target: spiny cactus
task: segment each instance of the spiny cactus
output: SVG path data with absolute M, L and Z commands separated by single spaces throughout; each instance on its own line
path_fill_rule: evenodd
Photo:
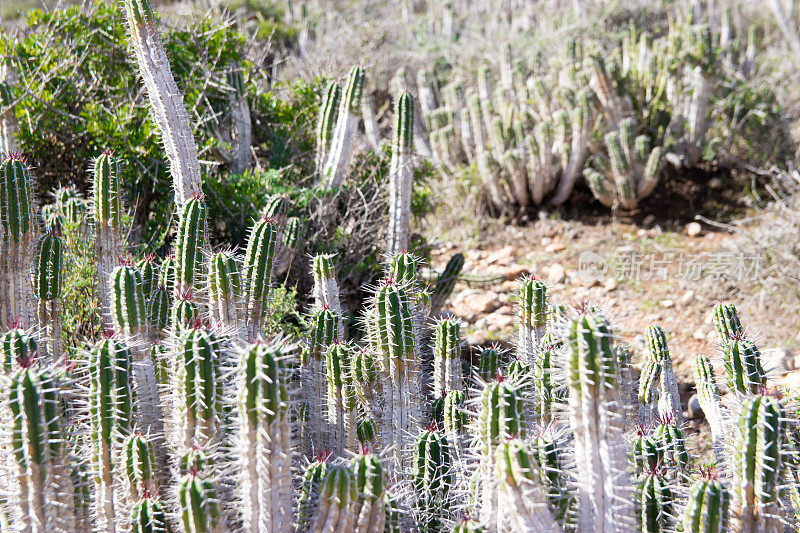
M 689 459 L 689 455 L 687 451 L 684 437 L 680 427 L 667 418 L 662 420 L 653 433 L 653 439 L 657 444 L 662 455 L 663 462 L 663 466 L 671 471 L 675 470 L 684 471 L 688 467 Z
M 549 510 L 547 497 L 538 482 L 535 461 L 533 461 L 529 449 L 518 439 L 512 439 L 500 445 L 495 452 L 495 463 L 497 482 L 500 489 L 500 499 L 499 503 L 500 521 L 509 523 L 514 530 L 552 532 L 561 531 Z
M 273 264 L 278 234 L 277 222 L 273 217 L 258 219 L 251 229 L 244 260 L 245 304 L 247 316 L 249 337 L 253 340 L 257 338 L 262 329 L 268 305 L 273 273 Z
M 421 433 L 417 439 L 415 447 L 414 466 L 412 475 L 415 490 L 418 496 L 416 509 L 419 514 L 418 527 L 421 531 L 438 531 L 441 527 L 441 520 L 447 517 L 447 510 L 449 502 L 449 492 L 453 483 L 451 471 L 452 463 L 449 443 L 445 435 L 434 427 Z
M 98 342 L 90 351 L 88 363 L 89 373 L 88 401 L 92 450 L 92 470 L 94 475 L 93 492 L 95 508 L 99 529 L 103 531 L 113 531 L 117 511 L 121 507 L 118 494 L 115 494 L 114 475 L 118 443 L 132 430 L 134 413 L 133 362 L 130 349 L 118 340 L 109 339 Z
M 242 474 L 240 487 L 242 503 L 241 511 L 245 529 L 249 531 L 291 532 L 293 527 L 292 509 L 291 468 L 292 456 L 291 429 L 289 425 L 289 400 L 284 377 L 284 354 L 280 346 L 258 343 L 247 346 L 242 353 L 238 374 L 238 410 L 241 425 L 237 449 L 241 456 Z
M 205 201 L 199 196 L 188 199 L 184 205 L 180 214 L 175 256 L 175 291 L 176 296 L 183 293 L 200 288 L 200 276 L 203 269 L 203 260 L 202 255 L 207 237 L 206 232 L 206 210 Z
M 535 279 L 522 279 L 519 292 L 520 304 L 519 326 L 517 334 L 517 358 L 527 362 L 532 368 L 537 364 L 539 357 L 539 350 L 541 339 L 545 332 L 545 327 L 547 323 L 547 306 L 546 287 L 542 281 Z
M 723 358 L 727 379 L 727 383 L 730 390 L 743 394 L 754 394 L 766 385 L 766 373 L 761 365 L 759 349 L 753 343 L 745 339 L 737 337 L 732 337 L 727 345 L 723 347 Z
M 61 295 L 63 271 L 63 247 L 62 240 L 54 234 L 45 234 L 38 243 L 34 264 L 33 282 L 34 294 L 38 300 L 38 318 L 40 327 L 44 327 L 48 354 L 53 361 L 59 361 L 62 356 L 62 323 L 60 299 Z
M 381 433 L 387 441 L 394 444 L 393 468 L 403 470 L 406 464 L 407 455 L 411 450 L 411 433 L 420 420 L 418 377 L 415 373 L 419 355 L 416 350 L 413 317 L 408 295 L 403 287 L 391 281 L 386 281 L 376 292 L 373 307 L 375 319 L 373 338 L 381 357 L 381 377 L 387 381 L 383 384 L 384 398 L 384 414 L 381 423 Z
M 328 150 L 331 144 L 334 127 L 341 97 L 341 87 L 339 83 L 335 81 L 330 81 L 327 86 L 320 105 L 315 134 L 316 143 L 315 160 L 315 165 L 317 174 L 321 174 L 327 158 Z
M 130 529 L 132 533 L 161 533 L 170 531 L 169 523 L 163 503 L 154 497 L 151 493 L 146 493 L 134 506 L 131 514 Z M 139 0 L 145 2 L 148 0 Z
M 730 502 L 729 490 L 708 469 L 704 476 L 693 483 L 689 490 L 689 495 L 683 518 L 683 529 L 688 533 L 720 533 L 728 530 L 728 514 Z
M 33 360 L 37 357 L 39 346 L 35 337 L 29 332 L 22 329 L 16 328 L 8 331 L 0 337 L 0 366 L 4 375 L 9 376 L 15 371 L 19 361 Z
M 657 417 L 668 417 L 678 425 L 682 423 L 682 410 L 677 381 L 673 369 L 665 332 L 660 326 L 653 324 L 646 329 L 645 334 L 646 361 L 640 380 L 640 401 L 657 413 Z M 652 419 L 648 417 L 644 422 L 648 422 Z
M 327 190 L 338 188 L 345 179 L 352 141 L 357 124 L 365 77 L 363 67 L 356 66 L 351 69 L 344 89 L 341 96 L 333 135 L 325 164 L 322 170 L 322 182 Z
M 372 454 L 364 453 L 353 458 L 350 466 L 355 475 L 358 498 L 352 512 L 355 518 L 354 531 L 358 533 L 368 533 L 374 531 L 383 531 L 386 519 L 386 482 L 383 467 L 378 457 Z
M 331 309 L 324 307 L 320 309 L 315 309 L 310 317 L 311 329 L 307 348 L 303 356 L 302 371 L 303 402 L 308 406 L 308 419 L 305 424 L 309 430 L 308 434 L 309 438 L 305 439 L 306 454 L 310 457 L 318 450 L 322 450 L 326 441 L 328 430 L 326 418 L 322 414 L 327 412 L 327 401 L 326 362 L 325 355 L 328 347 L 337 341 L 341 340 L 338 335 L 338 326 L 340 319 Z
M 179 89 L 174 80 L 157 25 L 155 15 L 148 0 L 125 0 L 124 4 L 128 23 L 130 39 L 139 68 L 146 87 L 152 113 L 161 133 L 161 138 L 170 166 L 175 192 L 176 203 L 180 209 L 192 198 L 196 197 L 202 193 L 202 183 L 197 148 L 188 114 Z
M 13 420 L 9 433 L 4 435 L 3 447 L 13 453 L 11 477 L 9 481 L 9 517 L 14 524 L 18 524 L 21 531 L 32 532 L 42 529 L 67 532 L 75 530 L 74 488 L 69 474 L 68 451 L 62 432 L 63 422 L 59 389 L 56 379 L 48 370 L 33 369 L 34 359 L 26 359 L 18 362 L 19 368 L 10 379 L 5 407 Z
M 786 425 L 784 412 L 778 400 L 767 396 L 756 396 L 745 401 L 741 408 L 738 421 L 738 430 L 735 443 L 732 463 L 733 477 L 731 514 L 738 531 L 779 531 L 783 528 L 779 508 L 782 504 L 779 497 L 782 480 L 782 455 L 786 440 Z
M 452 319 L 445 319 L 438 322 L 435 327 L 434 362 L 434 397 L 441 397 L 452 391 L 460 391 L 463 386 L 461 352 L 460 322 Z
M 185 532 L 190 533 L 211 533 L 220 530 L 221 521 L 214 483 L 207 479 L 203 479 L 199 473 L 192 470 L 182 480 L 178 489 L 178 498 L 181 510 L 181 522 Z
M 330 443 L 332 452 L 341 455 L 345 448 L 351 449 L 355 447 L 357 439 L 356 429 L 357 423 L 357 410 L 358 402 L 357 389 L 352 370 L 354 347 L 348 343 L 335 342 L 329 346 L 325 352 L 326 372 L 328 386 L 327 395 L 327 421 L 330 428 Z
M 640 517 L 640 524 L 641 530 L 650 533 L 657 533 L 665 531 L 670 531 L 673 520 L 673 506 L 675 498 L 667 480 L 655 471 L 647 475 L 638 487 L 638 502 L 641 508 Z
M 207 288 L 210 314 L 214 323 L 220 326 L 231 328 L 239 327 L 243 311 L 242 307 L 243 283 L 237 259 L 230 250 L 212 254 L 208 262 Z
M 477 375 L 484 381 L 490 381 L 494 379 L 498 376 L 501 369 L 501 352 L 499 346 L 491 346 L 481 350 L 478 355 L 478 362 Z
M 734 337 L 743 337 L 744 331 L 739 319 L 735 305 L 723 302 L 715 304 L 713 311 L 713 321 L 719 335 L 720 343 L 723 347 L 729 343 Z
M 147 438 L 140 433 L 134 431 L 122 441 L 121 449 L 120 468 L 123 474 L 123 486 L 127 488 L 127 495 L 131 502 L 136 502 L 155 489 L 157 483 L 155 473 L 156 465 L 151 445 Z
M 628 508 L 623 502 L 631 500 L 631 483 L 627 476 L 627 448 L 622 433 L 623 422 L 618 413 L 619 398 L 617 393 L 618 381 L 617 362 L 612 348 L 613 334 L 606 320 L 599 315 L 583 314 L 568 323 L 566 343 L 568 351 L 570 425 L 575 436 L 575 459 L 578 472 L 577 484 L 578 488 L 577 521 L 579 529 L 591 530 L 594 526 L 610 530 L 619 527 L 631 527 L 632 517 Z
M 27 268 L 35 249 L 37 228 L 32 178 L 30 171 L 24 159 L 20 154 L 13 153 L 7 155 L 0 165 L 0 223 L 2 227 L 3 245 L 0 249 L 0 266 L 2 270 L 2 289 L 6 297 L 2 302 L 4 313 L 3 322 L 9 324 L 16 321 L 31 322 L 35 315 L 35 304 L 33 290 Z
M 714 371 L 708 358 L 703 355 L 698 355 L 693 364 L 693 373 L 696 386 L 698 399 L 704 415 L 708 421 L 712 432 L 713 447 L 718 460 L 721 460 L 726 436 L 726 432 Z
M 329 254 L 320 254 L 313 258 L 314 293 L 315 305 L 319 308 L 328 308 L 339 317 L 337 328 L 337 336 L 344 339 L 344 325 L 342 319 L 344 315 L 340 301 L 339 290 L 333 263 L 334 256 Z
M 118 258 L 124 256 L 125 248 L 125 231 L 123 213 L 122 191 L 119 181 L 119 160 L 111 151 L 105 150 L 94 160 L 93 169 L 93 213 L 95 228 L 95 244 L 97 253 L 98 269 L 99 291 L 101 305 L 101 317 L 105 326 L 109 327 L 112 321 L 111 317 L 110 288 L 107 278 L 118 263 Z
M 397 98 L 395 110 L 395 119 L 394 134 L 392 146 L 392 157 L 389 173 L 390 182 L 389 219 L 388 243 L 387 248 L 390 253 L 397 253 L 407 251 L 409 247 L 409 221 L 411 213 L 411 200 L 413 173 L 411 157 L 413 145 L 413 100 L 410 94 L 404 93 Z

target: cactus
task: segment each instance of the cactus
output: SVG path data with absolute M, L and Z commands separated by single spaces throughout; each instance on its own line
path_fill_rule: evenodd
M 339 317 L 337 328 L 337 336 L 344 339 L 344 324 L 342 320 L 344 316 L 343 310 L 340 302 L 339 291 L 333 261 L 334 256 L 327 254 L 320 254 L 313 258 L 314 295 L 316 308 L 328 308 Z
M 537 479 L 535 462 L 526 446 L 519 439 L 512 439 L 501 444 L 495 452 L 495 466 L 498 485 L 500 489 L 500 498 L 499 503 L 502 515 L 506 516 L 502 521 L 508 520 L 515 531 L 527 531 L 556 532 L 561 530 L 548 509 L 548 500 Z
M 44 328 L 47 347 L 47 351 L 52 361 L 60 361 L 62 357 L 61 335 L 62 325 L 60 302 L 62 283 L 63 261 L 63 245 L 61 239 L 53 234 L 45 234 L 40 240 L 37 247 L 34 265 L 34 277 L 33 282 L 34 294 L 39 301 L 38 308 L 38 318 L 40 327 Z
M 463 387 L 460 330 L 461 323 L 457 320 L 445 319 L 437 322 L 435 328 L 434 363 L 434 397 L 441 397 L 452 391 L 460 391 Z
M 24 329 L 12 329 L 0 336 L 0 365 L 3 375 L 10 376 L 15 370 L 20 361 L 32 360 L 37 357 L 38 349 L 38 343 L 35 337 Z
M 674 498 L 667 480 L 657 473 L 651 473 L 646 476 L 640 485 L 638 502 L 641 508 L 640 525 L 641 530 L 650 533 L 659 533 L 665 531 L 671 531 L 670 527 L 673 521 L 672 509 Z
M 330 427 L 330 444 L 333 452 L 339 455 L 343 454 L 344 448 L 353 449 L 356 443 L 357 407 L 358 399 L 352 369 L 352 362 L 354 351 L 354 346 L 345 343 L 335 342 L 325 350 L 326 372 L 328 385 L 327 402 L 328 423 Z
M 140 433 L 134 432 L 122 441 L 120 465 L 123 475 L 124 485 L 127 489 L 127 495 L 130 500 L 135 502 L 154 490 L 156 484 L 155 473 L 155 461 L 150 442 Z
M 161 285 L 152 291 L 148 309 L 148 322 L 152 340 L 154 341 L 161 338 L 163 334 L 169 327 L 171 318 L 172 304 L 172 295 L 168 289 Z
M 453 255 L 433 285 L 431 296 L 431 308 L 430 315 L 434 317 L 438 316 L 445 302 L 452 293 L 461 271 L 464 265 L 464 255 L 459 253 Z
M 289 422 L 289 402 L 284 380 L 284 355 L 280 346 L 258 343 L 247 346 L 243 351 L 238 371 L 238 410 L 241 426 L 239 434 L 240 443 L 236 448 L 241 455 L 242 475 L 240 486 L 242 502 L 241 508 L 245 529 L 249 531 L 264 530 L 278 532 L 291 532 L 293 527 L 292 513 L 291 470 L 292 443 Z
M 144 298 L 146 302 L 150 301 L 153 293 L 159 285 L 160 272 L 159 267 L 155 260 L 155 256 L 148 254 L 138 261 L 136 265 L 137 270 L 141 273 L 142 279 L 142 290 Z
M 441 527 L 441 520 L 446 519 L 449 505 L 449 493 L 453 482 L 451 473 L 452 463 L 449 444 L 447 438 L 434 427 L 422 432 L 417 439 L 415 447 L 414 465 L 412 477 L 417 496 L 418 527 L 420 531 L 439 531 Z
M 744 330 L 740 322 L 735 306 L 732 304 L 721 302 L 715 305 L 713 311 L 713 321 L 718 333 L 720 341 L 720 345 L 724 347 L 735 337 L 742 338 L 744 334 Z
M 18 143 L 17 139 L 18 125 L 14 110 L 14 101 L 13 88 L 15 80 L 14 74 L 8 67 L 4 66 L 0 71 L 0 154 L 10 154 L 18 151 Z
M 373 335 L 375 346 L 381 355 L 381 375 L 384 380 L 384 414 L 381 423 L 381 433 L 387 441 L 393 443 L 395 447 L 392 464 L 393 469 L 405 470 L 407 454 L 411 451 L 410 435 L 420 416 L 419 406 L 420 394 L 416 374 L 418 353 L 415 345 L 416 341 L 411 308 L 408 296 L 403 287 L 391 281 L 387 281 L 377 289 L 374 300 L 373 311 L 375 315 L 375 331 Z
M 697 390 L 697 396 L 704 414 L 711 428 L 713 445 L 717 459 L 721 460 L 725 443 L 726 433 L 723 415 L 721 409 L 714 371 L 708 358 L 703 355 L 698 355 L 693 364 L 693 373 Z
M 226 359 L 220 339 L 212 332 L 203 328 L 185 329 L 175 342 L 170 359 L 174 361 L 173 379 L 170 388 L 173 396 L 172 415 L 173 429 L 170 433 L 173 441 L 173 448 L 181 455 L 191 450 L 193 446 L 203 443 L 213 447 L 220 443 L 223 414 L 223 363 Z
M 64 440 L 59 385 L 56 379 L 49 371 L 33 369 L 35 360 L 31 358 L 18 361 L 19 368 L 10 379 L 5 407 L 11 415 L 12 425 L 3 446 L 13 454 L 11 460 L 13 467 L 9 481 L 12 488 L 9 514 L 22 532 L 32 532 L 46 529 L 66 532 L 75 530 L 74 490 L 70 476 L 67 458 L 68 449 Z
M 413 173 L 411 157 L 413 145 L 413 100 L 410 94 L 404 93 L 397 98 L 395 110 L 395 121 L 391 160 L 389 174 L 390 181 L 389 220 L 388 243 L 387 248 L 390 253 L 398 253 L 407 251 L 409 247 L 409 221 L 411 213 L 411 200 Z
M 88 395 L 89 417 L 91 426 L 90 436 L 93 449 L 92 458 L 92 468 L 94 475 L 94 494 L 95 510 L 100 530 L 113 531 L 116 514 L 116 508 L 119 504 L 114 488 L 115 455 L 118 442 L 133 428 L 134 403 L 132 354 L 129 348 L 117 340 L 109 339 L 96 343 L 89 353 L 89 391 Z
M 323 169 L 331 143 L 336 118 L 336 114 L 341 96 L 341 87 L 339 83 L 335 81 L 330 81 L 327 86 L 320 105 L 315 135 L 316 142 L 315 161 L 315 168 L 318 175 L 322 173 Z
M 742 531 L 778 531 L 782 530 L 779 508 L 782 504 L 779 497 L 782 480 L 782 455 L 786 440 L 784 415 L 783 410 L 778 400 L 767 396 L 756 396 L 745 401 L 741 409 L 738 421 L 738 432 L 735 443 L 732 462 L 733 478 L 733 499 L 731 509 L 732 516 L 736 529 Z
M 520 284 L 519 296 L 520 300 L 520 323 L 517 334 L 517 358 L 528 363 L 533 368 L 537 363 L 540 356 L 540 347 L 541 339 L 545 332 L 545 327 L 547 323 L 547 307 L 546 286 L 540 280 L 532 279 L 523 279 Z
M 350 466 L 355 475 L 358 498 L 353 510 L 354 522 L 354 531 L 358 533 L 369 533 L 375 531 L 383 531 L 386 518 L 386 483 L 383 468 L 377 456 L 367 453 L 358 455 L 352 459 Z
M 150 348 L 145 341 L 144 335 L 147 327 L 147 319 L 145 312 L 141 274 L 133 266 L 122 265 L 115 268 L 110 275 L 111 304 L 112 318 L 115 328 L 121 332 L 133 351 L 134 365 L 134 375 L 137 391 L 137 417 L 141 428 L 154 434 L 163 434 L 163 418 L 153 362 L 150 356 Z M 164 456 L 159 454 L 159 461 L 163 465 L 165 460 Z
M 580 530 L 590 530 L 595 526 L 610 530 L 626 525 L 631 528 L 632 517 L 627 507 L 621 503 L 632 499 L 632 487 L 627 475 L 627 447 L 621 433 L 623 422 L 618 414 L 617 375 L 616 361 L 612 347 L 612 332 L 607 322 L 599 315 L 584 314 L 569 322 L 566 342 L 568 351 L 570 425 L 575 436 L 575 457 L 578 473 L 578 513 L 577 522 Z M 604 451 L 602 458 L 600 453 L 601 447 Z
M 365 76 L 362 67 L 356 66 L 351 69 L 343 92 L 341 96 L 333 135 L 325 164 L 322 170 L 321 180 L 327 190 L 337 189 L 345 180 L 353 135 L 356 129 Z
M 185 203 L 180 214 L 175 257 L 175 296 L 200 288 L 200 279 L 203 266 L 202 253 L 205 247 L 206 235 L 206 210 L 205 201 L 200 196 L 191 198 Z
M 658 398 L 656 409 L 659 417 L 668 417 L 678 425 L 682 423 L 682 410 L 677 381 L 673 369 L 665 332 L 660 326 L 654 324 L 647 327 L 644 335 L 647 361 L 640 380 L 640 401 L 644 404 L 651 404 L 653 397 Z
M 737 337 L 731 337 L 730 341 L 723 349 L 723 357 L 727 380 L 728 388 L 732 391 L 743 394 L 754 394 L 766 385 L 766 373 L 761 365 L 759 349 L 753 343 L 745 339 Z
M 124 255 L 125 247 L 122 193 L 119 181 L 119 161 L 111 151 L 105 150 L 93 162 L 93 213 L 95 228 L 95 242 L 98 266 L 99 289 L 101 308 L 101 316 L 104 327 L 110 327 L 112 320 L 112 314 L 111 310 L 109 276 L 118 263 L 118 258 Z
M 728 514 L 730 502 L 730 496 L 728 490 L 712 473 L 710 468 L 704 473 L 704 477 L 695 481 L 689 490 L 689 496 L 683 519 L 683 530 L 689 533 L 721 533 L 728 530 Z
M 211 320 L 217 325 L 230 328 L 237 328 L 241 320 L 242 293 L 243 287 L 242 279 L 236 257 L 229 251 L 213 253 L 208 262 L 207 288 Z
M 351 531 L 354 526 L 355 518 L 352 509 L 358 497 L 358 489 L 356 477 L 347 464 L 332 464 L 327 467 L 320 484 L 317 506 L 310 527 L 308 531 L 312 533 L 321 533 L 331 531 Z
M 161 139 L 169 162 L 177 206 L 180 210 L 191 198 L 195 198 L 202 193 L 202 183 L 197 149 L 187 111 L 181 97 L 181 92 L 175 83 L 157 25 L 155 15 L 148 0 L 125 0 L 124 4 L 127 18 L 131 44 L 146 88 L 152 113 L 161 133 Z
M 339 318 L 330 308 L 314 309 L 310 318 L 311 326 L 308 345 L 303 358 L 302 373 L 303 400 L 308 406 L 308 414 L 309 420 L 306 421 L 310 438 L 304 440 L 304 452 L 308 458 L 313 456 L 316 450 L 321 450 L 326 441 L 328 430 L 327 421 L 323 414 L 328 410 L 325 354 L 329 346 L 342 339 L 338 337 Z
M 655 472 L 660 467 L 664 457 L 664 450 L 656 441 L 653 436 L 645 434 L 644 429 L 640 427 L 639 432 L 632 445 L 632 458 L 635 470 L 637 474 L 645 474 Z
M 214 484 L 206 479 L 202 479 L 194 469 L 181 481 L 178 491 L 178 498 L 181 510 L 181 520 L 184 530 L 188 533 L 209 533 L 221 531 L 221 522 Z
M 500 375 L 501 365 L 501 352 L 499 346 L 493 346 L 481 350 L 478 355 L 478 371 L 477 373 L 481 380 L 487 382 L 496 378 Z
M 327 453 L 325 456 L 320 455 L 317 459 L 306 466 L 300 485 L 297 507 L 298 511 L 297 516 L 297 526 L 301 529 L 307 529 L 313 516 L 320 494 L 320 487 L 329 465 Z
M 268 306 L 273 273 L 273 265 L 275 250 L 278 234 L 278 227 L 275 219 L 269 217 L 258 220 L 251 229 L 244 261 L 245 303 L 248 325 L 248 334 L 251 340 L 255 340 L 260 334 Z
M 34 297 L 33 290 L 27 269 L 34 251 L 37 230 L 32 178 L 30 171 L 24 159 L 19 153 L 7 154 L 0 165 L 0 223 L 2 227 L 3 245 L 0 249 L 0 268 L 2 268 L 2 303 L 4 312 L 1 318 L 3 322 L 8 324 L 19 321 L 28 322 L 35 317 Z
M 131 515 L 130 529 L 132 533 L 169 533 L 171 530 L 163 504 L 160 500 L 156 499 L 148 492 L 134 506 Z M 148 0 L 138 0 L 144 3 Z M 137 0 L 129 0 L 132 3 Z
M 685 441 L 681 429 L 667 417 L 657 426 L 653 434 L 653 439 L 657 444 L 662 455 L 663 465 L 666 469 L 673 470 L 684 471 L 688 468 L 689 456 L 685 445 Z

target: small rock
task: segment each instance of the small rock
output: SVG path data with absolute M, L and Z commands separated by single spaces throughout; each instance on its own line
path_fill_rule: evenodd
M 722 188 L 723 186 L 723 182 L 720 178 L 716 177 L 709 179 L 708 186 L 709 188 L 714 190 L 718 190 Z
M 653 214 L 648 214 L 643 220 L 643 224 L 647 226 L 651 225 L 655 222 L 656 218 Z
M 794 358 L 789 350 L 784 348 L 772 348 L 761 350 L 761 360 L 765 371 L 777 370 L 781 372 L 795 370 L 795 362 Z
M 489 265 L 496 264 L 503 266 L 510 264 L 516 254 L 516 248 L 509 245 L 502 248 L 488 255 L 485 260 L 485 263 Z
M 706 338 L 707 341 L 712 342 L 718 340 L 718 336 L 716 330 L 712 329 L 707 333 Z
M 517 280 L 520 276 L 526 275 L 530 273 L 529 267 L 523 265 L 515 264 L 505 269 L 504 273 L 506 280 L 511 281 Z
M 566 273 L 565 269 L 562 265 L 558 263 L 554 263 L 549 267 L 548 274 L 548 281 L 555 284 L 563 283 L 566 278 Z
M 647 230 L 642 228 L 642 229 L 637 230 L 637 236 L 642 237 L 643 237 L 647 236 Z
M 562 242 L 556 241 L 558 242 L 553 242 L 549 244 L 545 247 L 545 252 L 550 253 L 555 253 L 561 251 L 563 251 L 566 247 Z
M 695 292 L 692 290 L 688 290 L 682 295 L 680 299 L 680 303 L 682 306 L 686 306 L 692 303 L 695 299 Z
M 699 236 L 702 232 L 702 226 L 697 222 L 691 222 L 687 224 L 685 229 L 688 236 L 695 237 Z
M 666 300 L 661 300 L 660 303 L 661 307 L 668 309 L 674 307 L 675 303 L 674 301 L 669 299 L 664 299 Z
M 704 415 L 697 394 L 693 394 L 689 399 L 687 405 L 687 410 L 690 418 L 695 419 L 704 417 Z
M 709 332 L 708 332 L 707 328 L 701 327 L 694 331 L 693 335 L 692 335 L 694 339 L 699 340 L 706 340 Z
M 541 240 L 541 246 L 545 247 L 551 243 L 553 239 L 549 237 L 543 237 Z
M 607 293 L 613 291 L 618 287 L 618 283 L 616 279 L 612 278 L 608 278 L 603 282 L 603 286 Z
M 486 317 L 488 323 L 493 326 L 499 330 L 505 330 L 511 326 L 514 320 L 514 316 L 507 314 L 503 314 L 496 312 Z

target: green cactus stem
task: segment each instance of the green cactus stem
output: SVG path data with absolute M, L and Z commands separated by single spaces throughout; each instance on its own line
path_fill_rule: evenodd
M 321 180 L 327 190 L 337 189 L 345 179 L 348 165 L 353 137 L 356 129 L 365 78 L 364 69 L 358 65 L 351 69 L 344 89 L 341 96 L 333 135 L 325 164 L 322 170 Z
M 409 223 L 411 212 L 411 198 L 413 174 L 412 162 L 414 109 L 413 99 L 409 93 L 403 93 L 397 99 L 395 109 L 395 122 L 392 149 L 392 158 L 389 172 L 390 186 L 389 213 L 389 226 L 387 250 L 391 253 L 398 253 L 408 251 Z

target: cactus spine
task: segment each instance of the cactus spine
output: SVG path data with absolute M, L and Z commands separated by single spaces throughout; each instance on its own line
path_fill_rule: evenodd
M 392 149 L 392 158 L 389 171 L 390 183 L 388 249 L 389 253 L 398 253 L 407 251 L 409 247 L 409 222 L 411 211 L 411 199 L 413 175 L 412 160 L 414 111 L 412 96 L 408 93 L 403 93 L 397 99 L 395 111 L 395 122 Z
M 242 469 L 241 492 L 244 527 L 247 531 L 291 532 L 293 528 L 292 511 L 291 460 L 292 453 L 291 432 L 289 424 L 289 399 L 284 382 L 283 355 L 279 347 L 261 343 L 248 345 L 243 351 L 238 372 L 239 376 L 238 410 L 241 426 L 239 434 Z

